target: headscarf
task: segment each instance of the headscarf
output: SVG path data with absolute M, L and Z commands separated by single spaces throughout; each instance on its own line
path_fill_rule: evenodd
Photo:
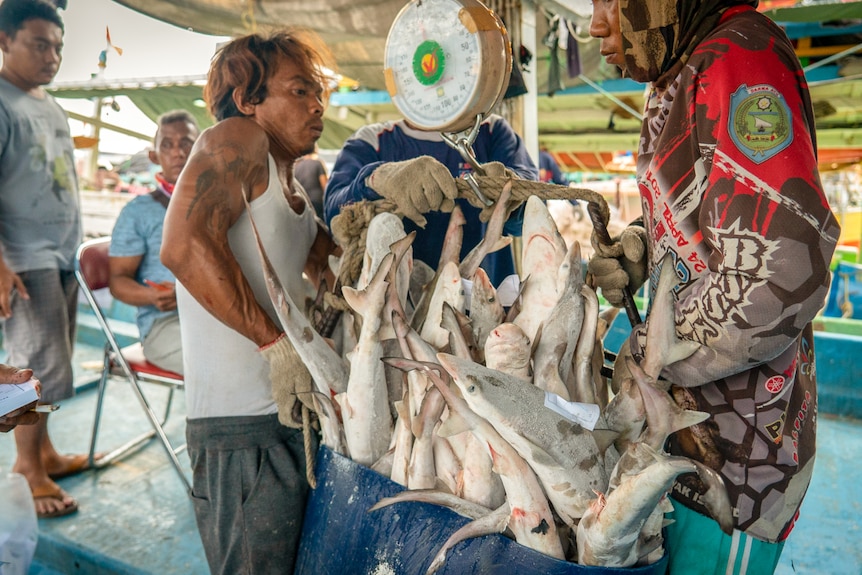
M 714 29 L 724 12 L 729 8 L 740 5 L 757 6 L 759 0 L 619 0 L 620 24 L 627 75 L 640 82 L 652 82 L 661 87 L 676 75 L 699 43 Z

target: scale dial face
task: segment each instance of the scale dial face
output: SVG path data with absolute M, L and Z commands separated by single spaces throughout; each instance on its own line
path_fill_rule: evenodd
M 477 0 L 415 0 L 403 8 L 393 23 L 386 42 L 384 75 L 392 101 L 405 118 L 418 128 L 430 131 L 459 132 L 471 126 L 479 114 L 487 113 L 501 98 L 511 70 L 511 50 L 505 28 L 497 16 Z

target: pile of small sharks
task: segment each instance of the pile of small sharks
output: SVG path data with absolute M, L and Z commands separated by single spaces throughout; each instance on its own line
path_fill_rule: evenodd
M 659 378 L 662 368 L 695 352 L 691 343 L 677 340 L 673 316 L 674 266 L 663 264 L 647 328 L 647 348 L 643 362 L 624 357 L 627 370 L 617 369 L 611 381 L 600 372 L 605 357 L 602 341 L 612 316 L 600 311 L 597 293 L 585 283 L 579 244 L 567 247 L 543 201 L 533 196 L 525 203 L 520 290 L 511 306 L 504 308 L 480 263 L 486 255 L 511 244 L 503 233 L 511 184 L 505 185 L 483 238 L 461 262 L 463 213 L 455 206 L 436 269 L 412 258 L 413 234 L 406 234 L 399 216 L 379 213 L 368 226 L 362 271 L 356 286 L 343 288 L 343 296 L 353 313 L 345 313 L 336 345 L 316 333 L 302 308 L 290 299 L 259 245 L 269 291 L 283 328 L 314 380 L 313 402 L 325 446 L 406 486 L 406 491 L 377 503 L 370 511 L 405 501 L 431 502 L 449 507 L 473 520 L 452 534 L 430 563 L 429 574 L 443 566 L 448 549 L 462 540 L 490 533 L 506 533 L 523 545 L 554 558 L 592 566 L 619 567 L 650 565 L 664 556 L 662 529 L 670 504 L 666 496 L 678 474 L 696 473 L 708 488 L 706 502 L 711 514 L 728 533 L 732 528 L 731 508 L 721 476 L 696 461 L 663 452 L 669 434 L 707 419 L 708 414 L 679 408 L 668 393 L 670 382 Z

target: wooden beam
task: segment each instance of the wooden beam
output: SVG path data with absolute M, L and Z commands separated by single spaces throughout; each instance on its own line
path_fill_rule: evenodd
M 154 135 L 148 135 L 105 122 L 97 118 L 91 117 L 67 110 L 66 112 L 69 118 L 96 126 L 105 129 L 120 133 L 129 136 L 150 142 L 152 141 Z
M 577 154 L 572 154 L 572 157 L 577 165 L 581 168 L 582 171 L 587 172 L 593 171 L 592 169 L 585 165 L 583 161 L 581 160 Z

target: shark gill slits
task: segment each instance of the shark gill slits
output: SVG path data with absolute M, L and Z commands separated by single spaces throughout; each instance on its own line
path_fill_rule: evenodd
M 549 525 L 543 517 L 541 521 L 537 526 L 530 531 L 533 533 L 539 533 L 543 535 L 547 533 L 549 529 Z

